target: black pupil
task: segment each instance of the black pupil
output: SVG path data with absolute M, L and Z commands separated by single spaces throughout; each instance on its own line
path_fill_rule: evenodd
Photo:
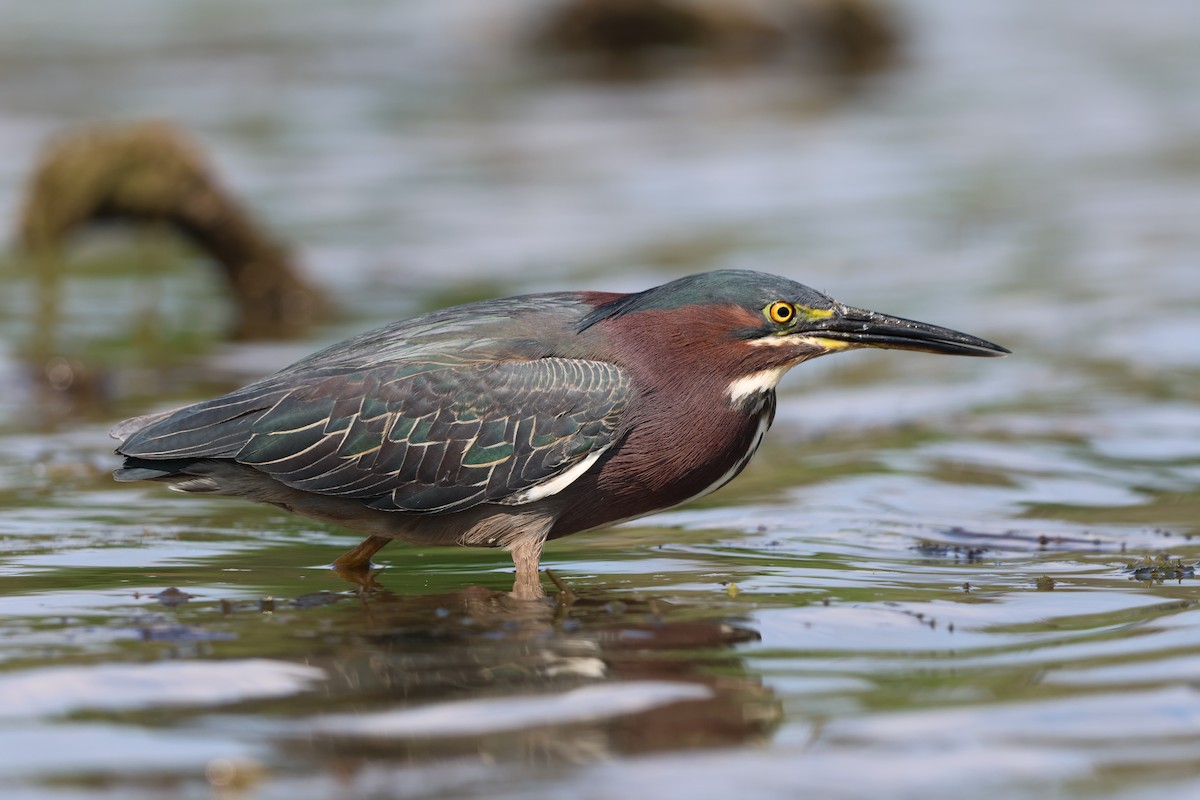
M 780 305 L 776 311 L 776 317 L 782 321 L 790 319 L 792 312 L 788 306 L 784 305 Z

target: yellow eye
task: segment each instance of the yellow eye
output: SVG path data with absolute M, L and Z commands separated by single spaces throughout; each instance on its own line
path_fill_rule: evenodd
M 795 307 L 790 303 L 782 301 L 776 301 L 767 308 L 767 316 L 773 322 L 779 324 L 787 324 L 794 320 L 796 313 Z

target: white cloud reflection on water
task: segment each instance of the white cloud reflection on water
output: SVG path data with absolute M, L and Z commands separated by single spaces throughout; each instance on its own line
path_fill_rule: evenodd
M 218 660 L 157 661 L 146 664 L 106 664 L 41 668 L 0 675 L 0 718 L 49 717 L 84 710 L 122 710 L 163 706 L 215 705 L 296 694 L 310 689 L 326 676 L 322 669 L 306 665 L 263 659 Z
M 470 736 L 549 725 L 565 725 L 639 713 L 681 701 L 709 699 L 713 694 L 712 690 L 700 684 L 657 681 L 619 681 L 586 686 L 563 693 L 517 697 L 485 698 L 411 707 L 382 712 L 323 717 L 317 721 L 315 728 L 322 732 L 351 737 L 396 739 Z

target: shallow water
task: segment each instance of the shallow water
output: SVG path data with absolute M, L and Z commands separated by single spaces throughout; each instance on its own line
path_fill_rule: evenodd
M 0 58 L 7 72 L 0 101 L 0 210 L 11 220 L 40 141 L 62 127 L 93 118 L 172 117 L 201 138 L 228 183 L 288 241 L 342 310 L 341 320 L 296 343 L 233 345 L 218 341 L 228 313 L 206 264 L 154 241 L 123 251 L 119 235 L 81 242 L 69 276 L 60 342 L 100 376 L 88 403 L 38 396 L 27 379 L 32 282 L 10 261 L 0 305 L 0 699 L 0 797 L 609 797 L 632 793 L 687 797 L 1185 797 L 1200 790 L 1200 317 L 1200 149 L 1200 14 L 1193 3 L 901 3 L 912 34 L 906 66 L 843 98 L 781 70 L 689 75 L 618 87 L 549 80 L 511 52 L 520 21 L 478 2 L 371 4 L 172 3 L 120 0 L 98 20 L 85 4 L 0 3 Z M 377 591 L 363 597 L 322 566 L 355 541 L 344 533 L 259 507 L 113 483 L 109 423 L 235 386 L 352 331 L 458 299 L 542 288 L 636 289 L 680 273 L 723 266 L 769 269 L 817 286 L 847 302 L 964 329 L 1012 348 L 1004 361 L 861 352 L 801 366 L 783 383 L 778 421 L 749 469 L 727 488 L 688 507 L 550 545 L 545 561 L 576 593 L 574 602 L 534 607 L 510 601 L 511 563 L 502 552 L 388 547 Z M 166 331 L 147 336 L 147 315 Z

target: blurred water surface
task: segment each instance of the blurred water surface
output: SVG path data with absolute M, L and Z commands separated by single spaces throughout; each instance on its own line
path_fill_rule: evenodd
M 111 236 L 80 241 L 66 287 L 62 342 L 96 367 L 100 388 L 86 410 L 37 396 L 27 375 L 33 283 L 14 257 L 0 276 L 0 797 L 583 797 L 1181 797 L 1200 791 L 1200 489 L 1200 93 L 1200 5 L 1182 0 L 1127 4 L 898 1 L 909 38 L 904 66 L 845 95 L 787 68 L 693 71 L 643 83 L 584 83 L 558 78 L 519 52 L 520 31 L 540 3 L 432 2 L 114 2 L 0 3 L 0 7 L 0 220 L 16 218 L 25 177 L 46 138 L 75 123 L 155 117 L 177 121 L 205 144 L 224 178 L 284 238 L 342 311 L 341 321 L 298 343 L 230 345 L 219 340 L 229 314 L 208 264 L 152 239 L 120 252 Z M 748 472 L 721 492 L 668 514 L 552 544 L 545 559 L 579 595 L 569 607 L 527 607 L 506 598 L 512 566 L 504 552 L 387 548 L 380 592 L 360 597 L 323 567 L 353 538 L 268 509 L 111 483 L 111 421 L 230 388 L 350 332 L 460 299 L 546 288 L 638 289 L 679 274 L 726 265 L 781 272 L 855 304 L 963 329 L 1011 347 L 1003 362 L 860 353 L 802 366 L 783 384 L 777 424 Z M 146 343 L 146 315 L 167 331 Z

